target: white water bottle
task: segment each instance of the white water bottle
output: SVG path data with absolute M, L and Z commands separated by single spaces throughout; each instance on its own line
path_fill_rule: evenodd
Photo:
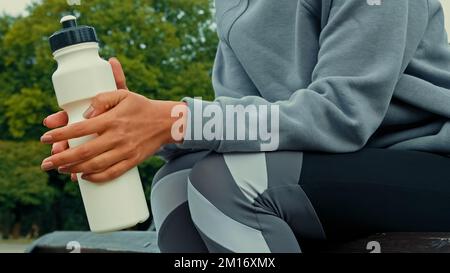
M 49 39 L 53 55 L 58 64 L 58 68 L 54 73 L 52 79 L 59 106 L 67 112 L 69 117 L 69 124 L 85 120 L 83 114 L 88 108 L 93 97 L 102 92 L 112 91 L 117 89 L 111 66 L 108 62 L 99 57 L 99 47 L 95 29 L 88 26 L 77 26 L 76 17 L 72 16 L 66 16 L 61 19 L 63 29 L 53 34 Z M 150 216 L 137 166 L 120 177 L 105 183 L 93 183 L 82 179 L 81 174 L 77 174 L 78 181 L 84 204 L 90 228 L 93 232 L 108 232 L 128 228 L 144 221 Z M 73 148 L 92 139 L 96 136 L 87 136 L 69 140 L 69 146 Z

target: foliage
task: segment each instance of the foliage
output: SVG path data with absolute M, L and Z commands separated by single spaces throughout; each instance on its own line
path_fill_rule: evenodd
M 45 155 L 48 154 L 48 148 L 37 142 L 10 142 L 0 141 L 0 148 L 1 159 L 0 170 L 0 207 L 1 211 L 0 220 L 3 220 L 3 225 L 11 226 L 14 222 L 18 222 L 22 219 L 27 217 L 33 209 L 38 210 L 54 202 L 56 191 L 49 184 L 48 175 L 40 170 L 40 162 Z
M 0 166 L 0 190 L 0 207 L 13 208 L 18 205 L 23 206 L 38 206 L 50 200 L 54 197 L 54 190 L 48 184 L 48 175 L 40 170 L 40 163 L 43 157 L 48 153 L 48 148 L 37 142 L 10 142 L 0 141 L 0 152 L 2 156 L 2 160 Z
M 41 233 L 57 229 L 86 229 L 87 225 L 77 185 L 69 182 L 67 177 L 54 172 L 45 173 L 40 170 L 40 161 L 49 154 L 49 147 L 38 143 L 38 139 L 45 130 L 41 123 L 45 116 L 58 110 L 51 82 L 51 76 L 56 67 L 48 45 L 48 37 L 61 27 L 58 21 L 62 16 L 70 13 L 79 17 L 79 24 L 94 25 L 101 43 L 101 55 L 105 58 L 117 56 L 122 63 L 127 76 L 129 89 L 151 98 L 178 100 L 185 96 L 200 96 L 212 99 L 212 89 L 210 81 L 210 73 L 216 49 L 217 38 L 211 19 L 212 6 L 210 0 L 96 0 L 82 1 L 82 6 L 68 6 L 65 0 L 42 0 L 39 4 L 35 3 L 28 8 L 29 14 L 23 18 L 0 15 L 0 227 L 4 233 L 14 224 L 21 222 L 25 233 L 30 225 L 39 225 Z M 153 175 L 162 163 L 158 158 L 150 158 L 139 167 L 147 195 L 150 191 L 150 183 Z

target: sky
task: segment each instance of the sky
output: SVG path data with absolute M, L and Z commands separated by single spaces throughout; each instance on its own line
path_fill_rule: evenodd
M 32 0 L 0 0 L 0 13 L 6 12 L 7 13 L 12 15 L 16 15 L 23 14 L 25 11 L 25 7 L 32 2 L 34 1 Z

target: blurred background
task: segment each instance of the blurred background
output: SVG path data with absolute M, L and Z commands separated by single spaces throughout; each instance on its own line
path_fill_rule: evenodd
M 20 252 L 36 237 L 55 230 L 89 230 L 78 186 L 67 177 L 56 172 L 44 172 L 40 170 L 40 162 L 49 155 L 50 147 L 39 143 L 38 139 L 45 130 L 42 124 L 44 117 L 58 110 L 50 77 L 56 68 L 48 43 L 48 37 L 60 28 L 59 19 L 64 15 L 73 14 L 79 17 L 79 23 L 94 26 L 101 41 L 101 55 L 106 59 L 116 55 L 122 63 L 127 76 L 129 89 L 151 98 L 178 100 L 184 96 L 200 96 L 210 100 L 213 95 L 210 80 L 210 74 L 217 44 L 217 37 L 212 19 L 213 5 L 210 0 L 0 0 L 0 252 Z M 140 173 L 148 198 L 152 176 L 163 163 L 159 158 L 150 158 L 140 166 Z M 445 25 L 450 26 L 450 0 L 441 0 L 448 15 Z M 148 222 L 136 228 L 147 229 Z
M 101 41 L 101 55 L 106 59 L 116 55 L 123 64 L 130 89 L 150 98 L 178 100 L 185 96 L 200 96 L 212 99 L 210 73 L 217 44 L 215 27 L 211 19 L 213 8 L 210 0 L 0 0 L 0 251 L 22 251 L 24 246 L 40 235 L 56 230 L 89 230 L 78 186 L 67 177 L 56 172 L 44 172 L 40 170 L 40 162 L 50 154 L 50 147 L 39 143 L 39 138 L 45 131 L 42 122 L 43 118 L 58 110 L 50 77 L 56 68 L 48 43 L 48 37 L 60 28 L 59 19 L 64 15 L 73 14 L 79 17 L 79 23 L 94 26 Z M 162 164 L 159 158 L 150 158 L 138 167 L 148 198 L 153 175 Z M 147 229 L 149 222 L 136 228 Z

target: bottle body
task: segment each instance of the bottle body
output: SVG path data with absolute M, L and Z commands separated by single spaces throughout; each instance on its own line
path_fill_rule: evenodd
M 84 120 L 83 114 L 90 105 L 91 98 L 102 92 L 112 91 L 117 89 L 110 64 L 98 56 L 98 43 L 85 43 L 71 46 L 55 51 L 54 56 L 58 63 L 58 68 L 53 75 L 52 79 L 59 106 L 68 113 L 70 124 Z M 150 216 L 137 166 L 120 177 L 104 183 L 93 183 L 82 179 L 81 174 L 77 174 L 79 184 L 90 228 L 93 232 L 106 232 L 128 228 L 146 220 Z M 86 136 L 68 141 L 71 148 L 76 147 L 96 137 L 94 136 Z

